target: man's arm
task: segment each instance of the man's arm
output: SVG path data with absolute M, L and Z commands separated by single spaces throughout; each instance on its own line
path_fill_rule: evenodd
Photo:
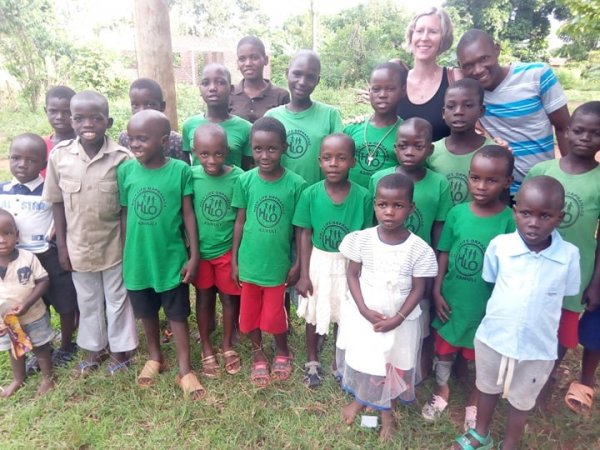
M 569 125 L 570 120 L 570 116 L 567 105 L 560 108 L 549 114 L 549 119 L 554 129 L 555 134 L 561 156 L 565 156 L 568 152 L 568 144 L 566 136 L 566 132 Z

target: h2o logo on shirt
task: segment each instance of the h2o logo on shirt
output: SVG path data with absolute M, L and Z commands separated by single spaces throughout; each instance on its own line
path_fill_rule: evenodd
M 462 241 L 455 256 L 455 264 L 457 272 L 464 277 L 472 277 L 478 274 L 482 270 L 484 253 L 484 249 L 480 242 L 473 240 Z
M 384 168 L 388 160 L 388 153 L 384 147 L 377 143 L 366 143 L 356 150 L 356 159 L 363 171 L 372 174 Z
M 163 210 L 165 206 L 165 201 L 161 192 L 154 188 L 141 188 L 134 198 L 133 203 L 134 211 L 137 217 L 143 221 L 149 221 L 157 218 Z
M 565 194 L 564 216 L 559 228 L 563 229 L 571 226 L 579 219 L 583 212 L 583 203 L 580 197 L 570 191 Z
M 339 246 L 343 238 L 349 233 L 349 229 L 343 224 L 338 222 L 329 222 L 323 228 L 320 233 L 319 237 L 324 247 L 328 251 L 339 251 Z
M 273 228 L 279 223 L 282 217 L 284 210 L 283 204 L 278 198 L 270 196 L 265 196 L 258 201 L 255 207 L 255 211 L 257 220 L 260 225 L 265 228 Z
M 221 192 L 215 191 L 206 194 L 200 204 L 203 217 L 210 222 L 216 222 L 224 218 L 230 206 L 230 202 L 226 195 Z
M 450 185 L 450 190 L 452 198 L 453 204 L 457 204 L 462 203 L 466 200 L 469 193 L 468 190 L 468 181 L 466 175 L 461 173 L 451 173 L 447 175 L 447 179 Z
M 415 234 L 418 234 L 421 229 L 423 225 L 423 216 L 421 212 L 417 206 L 414 210 L 405 221 L 405 227 L 409 230 Z
M 303 130 L 295 129 L 288 132 L 287 138 L 288 148 L 286 154 L 289 158 L 294 159 L 298 159 L 302 157 L 308 150 L 311 144 L 310 139 L 307 134 L 302 131 Z

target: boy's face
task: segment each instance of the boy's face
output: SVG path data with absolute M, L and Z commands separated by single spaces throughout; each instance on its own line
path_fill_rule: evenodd
M 199 160 L 206 173 L 211 176 L 217 176 L 222 174 L 225 160 L 229 152 L 228 150 L 227 141 L 216 136 L 208 134 L 195 134 L 193 149 L 194 153 Z
M 600 150 L 600 116 L 595 114 L 590 114 L 578 113 L 571 118 L 571 122 L 567 130 L 566 134 L 569 144 L 569 151 L 578 157 L 587 158 L 593 158 L 596 153 Z
M 46 148 L 37 148 L 25 139 L 21 139 L 11 144 L 9 155 L 10 166 L 10 170 L 13 175 L 22 185 L 37 178 L 40 172 L 46 165 Z
M 256 130 L 251 136 L 252 155 L 259 172 L 267 174 L 277 172 L 280 168 L 280 161 L 282 156 L 287 149 L 287 142 L 282 142 L 277 133 L 268 131 Z
M 72 116 L 71 118 L 73 129 L 83 145 L 87 145 L 102 144 L 104 141 L 106 130 L 112 127 L 113 119 L 107 116 L 107 112 L 103 105 L 91 100 L 83 99 L 79 99 L 71 103 Z
M 497 201 L 505 190 L 509 187 L 512 181 L 512 176 L 507 175 L 507 166 L 508 162 L 503 158 L 492 158 L 479 155 L 475 155 L 472 160 L 469 172 L 468 183 L 469 192 L 472 196 L 475 203 L 481 206 L 487 206 Z
M 13 219 L 6 214 L 0 214 L 0 256 L 5 256 L 9 255 L 14 251 L 18 237 L 18 232 Z
M 400 164 L 407 167 L 418 167 L 423 166 L 427 158 L 432 154 L 433 146 L 427 132 L 424 127 L 408 123 L 410 124 L 402 124 L 398 130 L 395 144 L 394 145 L 396 156 Z
M 168 143 L 169 135 L 163 135 L 162 127 L 158 126 L 155 121 L 149 120 L 136 120 L 134 115 L 134 119 L 130 120 L 127 127 L 127 131 L 130 149 L 138 161 L 143 165 L 147 165 L 153 162 L 164 159 L 165 150 Z
M 243 44 L 238 47 L 237 52 L 237 66 L 245 80 L 262 80 L 264 67 L 268 64 L 268 57 L 262 54 L 261 51 L 251 44 Z
M 156 110 L 164 113 L 165 107 L 165 102 L 160 99 L 156 98 L 153 94 L 149 89 L 139 89 L 135 88 L 130 90 L 129 95 L 131 106 L 132 114 L 135 114 L 140 111 L 148 109 Z
M 355 159 L 352 154 L 352 150 L 348 142 L 342 139 L 334 137 L 324 139 L 321 145 L 319 160 L 319 165 L 323 174 L 329 182 L 339 182 L 347 180 L 349 171 L 355 164 Z
M 502 71 L 498 61 L 500 50 L 499 46 L 486 39 L 481 38 L 466 45 L 461 48 L 457 55 L 459 60 L 460 66 L 464 76 L 479 81 L 483 88 L 490 91 L 496 88 L 502 80 Z
M 210 67 L 204 70 L 200 84 L 200 90 L 202 98 L 208 106 L 229 106 L 229 98 L 233 87 L 230 82 L 224 71 L 216 67 Z
M 399 102 L 405 93 L 405 88 L 402 86 L 399 75 L 388 69 L 380 69 L 373 72 L 370 79 L 369 97 L 372 108 L 380 114 L 386 114 L 395 111 Z
M 303 100 L 310 99 L 310 96 L 320 81 L 320 73 L 318 61 L 313 57 L 306 55 L 301 55 L 293 59 L 289 67 L 286 71 L 286 75 L 288 82 L 288 87 L 291 97 L 296 100 Z
M 535 251 L 541 251 L 550 244 L 549 237 L 553 230 L 559 226 L 564 216 L 562 209 L 556 206 L 556 199 L 549 195 L 534 187 L 524 187 L 518 192 L 516 203 L 513 209 L 516 226 L 520 235 L 530 250 Z
M 71 120 L 70 99 L 64 98 L 50 97 L 44 109 L 49 122 L 54 131 L 63 134 L 72 133 L 73 131 Z
M 485 108 L 480 104 L 477 93 L 471 89 L 454 88 L 450 87 L 446 91 L 444 104 L 442 113 L 445 122 L 454 132 L 461 132 L 474 129 L 476 122 L 483 115 Z
M 414 209 L 414 203 L 409 199 L 405 190 L 399 188 L 393 189 L 377 187 L 374 202 L 376 219 L 382 228 L 393 230 L 403 225 L 405 221 Z

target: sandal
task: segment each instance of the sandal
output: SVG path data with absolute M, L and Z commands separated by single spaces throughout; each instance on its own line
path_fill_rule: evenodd
M 202 375 L 208 378 L 217 378 L 220 374 L 220 368 L 217 359 L 216 355 L 213 354 L 202 358 L 201 362 L 202 366 Z
M 183 376 L 183 377 L 178 373 L 175 380 L 176 384 L 180 387 L 186 397 L 188 397 L 193 401 L 197 401 L 203 399 L 206 395 L 206 390 L 201 384 L 193 372 L 190 372 Z
M 137 378 L 137 385 L 143 389 L 152 387 L 155 383 L 156 379 L 159 374 L 168 370 L 168 365 L 164 362 L 160 362 L 152 360 L 148 360 L 140 372 Z
M 270 381 L 269 369 L 268 362 L 264 361 L 257 361 L 252 363 L 250 379 L 253 385 L 259 388 L 264 388 L 268 386 Z
M 467 432 L 455 439 L 455 442 L 459 445 L 462 450 L 492 450 L 494 442 L 489 433 L 486 437 L 484 437 L 478 434 L 475 429 L 469 429 Z M 480 444 L 475 447 L 473 445 L 473 439 L 477 444 Z
M 119 361 L 113 358 L 108 364 L 107 366 L 107 370 L 109 374 L 113 376 L 117 374 L 118 372 L 127 371 L 132 362 L 130 359 L 123 361 Z
M 595 393 L 594 389 L 575 381 L 572 382 L 564 399 L 565 402 L 568 407 L 577 414 L 586 415 L 591 412 Z
M 240 372 L 241 368 L 241 361 L 239 355 L 236 351 L 232 350 L 228 350 L 223 353 L 225 371 L 230 375 L 234 375 Z
M 304 376 L 303 381 L 306 386 L 313 389 L 321 386 L 323 378 L 321 364 L 316 361 L 311 361 L 304 364 Z
M 448 402 L 440 396 L 434 394 L 430 399 L 427 404 L 424 405 L 422 409 L 422 417 L 428 420 L 432 421 L 437 420 L 448 405 Z
M 163 336 L 161 340 L 161 343 L 166 344 L 170 343 L 173 337 L 173 333 L 169 327 L 168 327 L 164 329 Z
M 94 371 L 99 369 L 100 365 L 99 361 L 93 361 L 83 360 L 74 368 L 73 373 L 74 378 L 80 378 L 82 379 L 87 377 Z
M 271 376 L 275 379 L 281 381 L 285 381 L 290 379 L 292 372 L 292 357 L 290 356 L 278 355 L 280 356 L 275 356 L 273 362 L 271 370 Z

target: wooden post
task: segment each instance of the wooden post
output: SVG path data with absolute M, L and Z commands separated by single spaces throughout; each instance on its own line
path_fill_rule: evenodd
M 135 41 L 138 72 L 138 76 L 150 78 L 158 82 L 161 86 L 165 97 L 166 105 L 165 113 L 169 119 L 173 130 L 178 130 L 175 82 L 174 78 L 172 48 L 168 5 L 166 0 L 134 0 Z

